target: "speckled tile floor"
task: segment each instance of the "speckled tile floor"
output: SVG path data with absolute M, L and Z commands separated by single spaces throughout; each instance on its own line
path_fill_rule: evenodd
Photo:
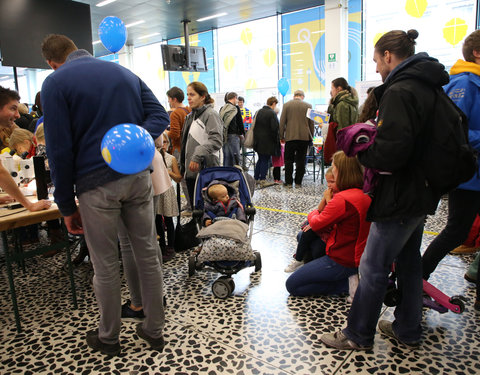
M 287 275 L 283 271 L 296 247 L 295 235 L 306 214 L 316 206 L 325 187 L 307 175 L 301 189 L 287 189 L 282 186 L 273 186 L 256 191 L 253 200 L 258 209 L 255 217 L 252 246 L 262 254 L 263 268 L 256 274 L 250 267 L 233 276 L 236 286 L 233 295 L 226 300 L 219 300 L 212 295 L 211 284 L 220 275 L 204 270 L 188 278 L 187 253 L 178 254 L 175 259 L 164 264 L 165 282 L 167 297 L 165 336 L 167 343 L 163 353 L 151 352 L 135 333 L 135 322 L 125 321 L 122 326 L 121 339 L 122 355 L 113 359 L 90 351 L 84 341 L 85 332 L 96 327 L 98 312 L 89 279 L 91 272 L 87 262 L 75 269 L 79 310 L 72 310 L 68 280 L 62 269 L 64 254 L 59 254 L 51 258 L 38 258 L 27 261 L 27 272 L 14 271 L 24 332 L 16 334 L 3 255 L 0 255 L 0 269 L 3 279 L 0 288 L 0 374 L 385 374 L 480 374 L 480 337 L 478 330 L 480 318 L 473 313 L 474 287 L 462 278 L 472 256 L 446 256 L 432 277 L 431 282 L 449 295 L 462 295 L 467 298 L 466 311 L 459 315 L 450 312 L 441 315 L 434 311 L 425 311 L 423 322 L 424 333 L 422 347 L 415 351 L 406 350 L 378 334 L 372 351 L 366 352 L 347 352 L 326 348 L 319 340 L 320 334 L 343 328 L 349 308 L 344 297 L 295 298 L 288 295 L 284 285 Z M 446 201 L 442 201 L 436 215 L 427 220 L 426 232 L 437 232 L 443 228 L 446 215 Z M 424 234 L 423 248 L 434 238 L 435 234 Z M 392 309 L 384 308 L 382 317 L 391 318 Z M 123 284 L 123 297 L 128 299 L 128 291 Z

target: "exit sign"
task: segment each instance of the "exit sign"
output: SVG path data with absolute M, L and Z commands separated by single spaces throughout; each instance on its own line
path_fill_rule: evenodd
M 329 53 L 328 56 L 328 62 L 336 62 L 336 53 Z

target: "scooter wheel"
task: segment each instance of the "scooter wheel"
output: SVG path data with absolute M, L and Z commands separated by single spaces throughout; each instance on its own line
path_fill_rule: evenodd
M 460 311 L 453 311 L 456 313 L 460 314 L 464 312 L 465 310 L 465 305 L 463 301 L 460 296 L 452 296 L 449 301 L 451 304 L 456 305 L 458 306 L 459 310 Z

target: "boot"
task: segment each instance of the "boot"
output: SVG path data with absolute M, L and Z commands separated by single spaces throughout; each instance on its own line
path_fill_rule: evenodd
M 476 282 L 477 279 L 478 265 L 480 258 L 480 252 L 475 258 L 473 262 L 472 262 L 464 276 L 467 281 L 472 282 Z
M 173 248 L 171 247 L 166 247 L 166 249 L 164 250 L 162 250 L 162 258 L 163 262 L 166 262 L 174 258 L 176 254 Z

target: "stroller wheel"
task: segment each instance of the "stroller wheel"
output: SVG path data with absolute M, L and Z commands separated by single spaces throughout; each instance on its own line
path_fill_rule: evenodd
M 458 311 L 452 311 L 459 314 L 460 314 L 464 312 L 465 310 L 465 305 L 462 299 L 464 297 L 458 296 L 452 296 L 449 301 L 452 304 L 457 306 L 458 307 Z
M 233 279 L 232 278 L 228 278 L 227 280 L 229 283 L 230 287 L 231 291 L 230 289 L 230 294 L 232 294 L 235 289 L 235 284 Z
M 197 256 L 193 255 L 188 258 L 188 273 L 189 277 L 193 276 L 195 274 L 196 266 L 196 257 Z
M 233 280 L 226 277 L 221 277 L 215 281 L 212 286 L 212 291 L 214 295 L 218 298 L 223 299 L 225 299 L 233 292 L 232 285 L 234 286 Z
M 255 258 L 254 263 L 255 267 L 254 272 L 257 272 L 261 270 L 262 266 L 261 254 L 259 252 L 255 251 L 254 254 L 255 254 Z

